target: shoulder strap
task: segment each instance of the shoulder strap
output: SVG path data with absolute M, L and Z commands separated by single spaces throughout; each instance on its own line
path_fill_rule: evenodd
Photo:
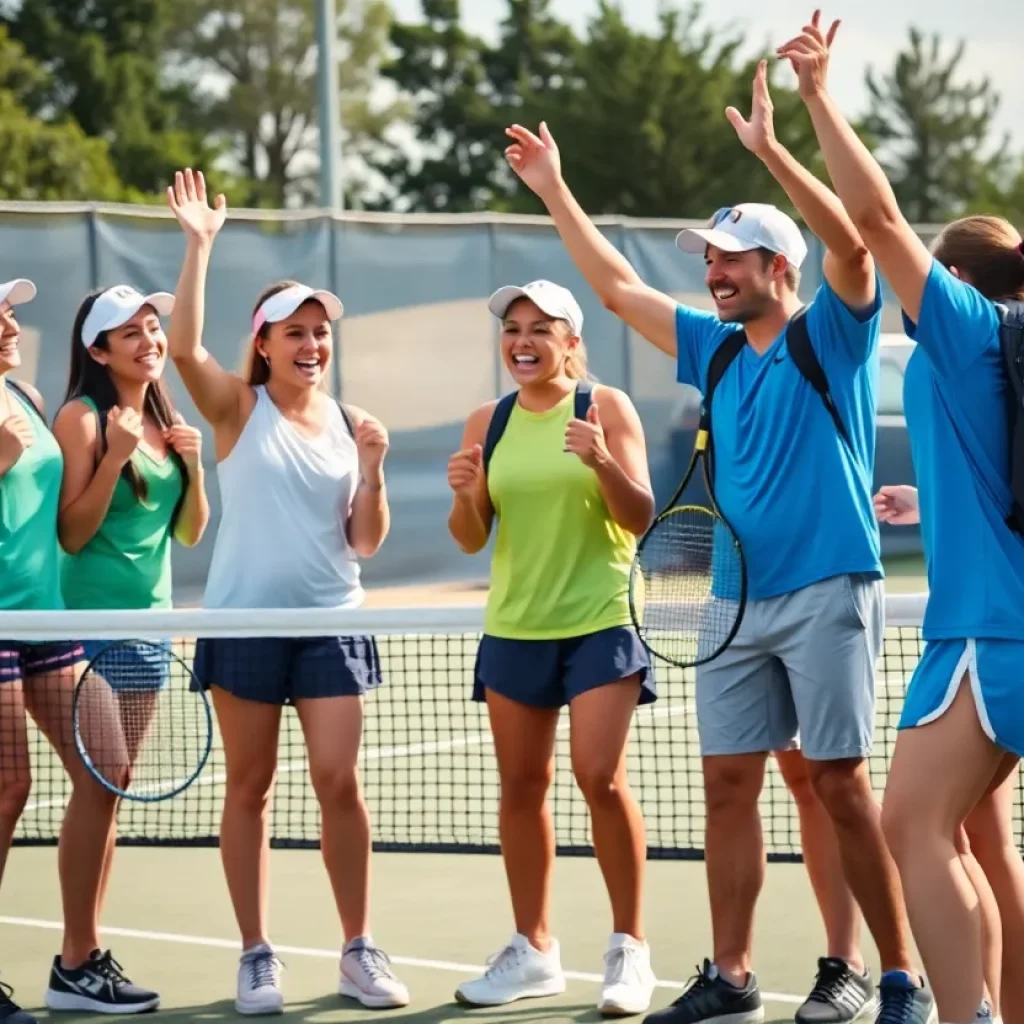
M 813 349 L 806 320 L 807 306 L 800 309 L 790 321 L 786 334 L 787 347 L 794 363 L 800 373 L 811 385 L 821 398 L 834 423 L 839 434 L 849 449 L 853 447 L 845 426 L 832 398 L 827 378 Z
M 725 372 L 747 343 L 747 336 L 743 330 L 738 330 L 729 335 L 718 347 L 713 353 L 708 367 L 707 378 L 702 401 L 705 416 L 710 424 L 710 412 L 713 395 Z
M 1024 534 L 1024 302 L 1017 300 L 1008 300 L 994 304 L 1000 320 L 999 335 L 1005 370 L 1009 386 L 1007 408 L 1010 449 L 1010 473 L 1011 507 L 1006 520 L 1007 527 L 1016 532 Z
M 45 415 L 33 396 L 22 386 L 15 381 L 8 378 L 6 380 L 7 386 L 21 397 L 39 417 L 46 424 Z
M 502 397 L 495 406 L 486 434 L 483 455 L 483 467 L 486 474 L 493 453 L 506 428 L 517 399 L 518 392 L 512 392 Z
M 587 413 L 592 402 L 592 398 L 594 387 L 593 382 L 588 380 L 578 380 L 576 388 L 574 402 L 574 417 L 577 419 L 586 419 Z
M 354 421 L 348 409 L 341 401 L 335 400 L 347 428 L 351 436 L 354 438 L 355 434 L 355 430 Z

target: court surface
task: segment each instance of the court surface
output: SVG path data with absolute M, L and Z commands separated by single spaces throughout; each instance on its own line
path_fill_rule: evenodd
M 596 1000 L 603 953 L 611 925 L 599 869 L 592 858 L 560 858 L 556 864 L 553 926 L 562 946 L 563 968 L 572 973 L 565 996 L 517 1003 L 493 1010 L 463 1008 L 454 1002 L 454 987 L 501 947 L 513 930 L 500 857 L 486 855 L 376 854 L 373 863 L 373 933 L 412 992 L 412 1005 L 402 1010 L 370 1011 L 335 994 L 340 938 L 336 914 L 318 851 L 273 851 L 272 857 L 271 935 L 286 966 L 283 977 L 287 1020 L 348 1021 L 379 1014 L 404 1021 L 597 1021 Z M 233 1002 L 239 944 L 216 849 L 120 848 L 117 852 L 102 937 L 133 979 L 162 993 L 161 1017 L 170 1020 L 217 1020 L 236 1017 Z M 811 986 L 824 938 L 803 865 L 772 863 L 758 908 L 754 956 L 769 1020 L 789 1020 Z M 49 964 L 60 943 L 55 849 L 20 847 L 11 851 L 0 907 L 0 968 L 24 1007 L 49 1020 L 41 1002 Z M 659 861 L 647 865 L 646 925 L 659 984 L 652 1007 L 669 1004 L 710 950 L 710 927 L 703 862 Z M 877 956 L 867 935 L 864 953 L 877 978 Z M 52 1019 L 72 1022 L 96 1016 L 58 1013 Z

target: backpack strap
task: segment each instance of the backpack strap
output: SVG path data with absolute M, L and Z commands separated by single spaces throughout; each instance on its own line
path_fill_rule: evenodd
M 833 421 L 840 436 L 850 450 L 852 443 L 831 394 L 827 378 L 813 349 L 807 324 L 807 306 L 800 309 L 790 321 L 786 334 L 787 347 L 794 363 L 800 373 L 811 385 L 820 397 Z
M 355 434 L 355 428 L 354 421 L 348 409 L 341 401 L 335 400 L 347 428 L 354 440 Z
M 700 422 L 699 429 L 707 432 L 706 453 L 708 475 L 714 479 L 714 453 L 713 434 L 711 428 L 711 408 L 714 392 L 728 368 L 747 344 L 747 337 L 745 331 L 739 330 L 730 334 L 713 353 L 707 371 L 707 378 L 702 399 Z
M 579 380 L 577 383 L 574 401 L 574 417 L 578 419 L 586 419 L 589 408 L 592 403 L 593 387 L 593 382 L 586 380 Z
M 46 419 L 43 411 L 35 399 L 24 387 L 13 380 L 6 378 L 5 381 L 8 387 L 20 396 L 39 417 L 46 425 Z
M 1000 320 L 999 335 L 1005 370 L 1009 383 L 1008 406 L 1010 449 L 1010 473 L 1011 507 L 1006 520 L 1007 527 L 1016 532 L 1024 534 L 1024 303 L 1015 299 L 994 304 Z

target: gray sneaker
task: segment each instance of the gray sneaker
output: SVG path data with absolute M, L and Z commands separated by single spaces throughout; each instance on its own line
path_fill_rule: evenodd
M 922 983 L 919 987 L 910 975 L 903 971 L 889 971 L 882 975 L 878 988 L 880 1000 L 876 1024 L 938 1024 L 937 1008 L 932 992 Z
M 856 974 L 843 959 L 825 957 L 818 960 L 818 972 L 814 986 L 807 999 L 797 1011 L 795 1017 L 797 1024 L 847 1024 L 859 1018 L 876 1014 L 878 1003 L 870 973 Z

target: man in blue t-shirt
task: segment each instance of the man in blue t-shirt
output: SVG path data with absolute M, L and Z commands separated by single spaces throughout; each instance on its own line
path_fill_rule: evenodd
M 682 231 L 676 241 L 684 252 L 703 255 L 715 314 L 688 308 L 644 284 L 632 266 L 587 218 L 562 179 L 557 146 L 544 123 L 538 136 L 517 125 L 509 129 L 508 162 L 545 204 L 570 254 L 606 307 L 677 362 L 678 381 L 704 389 L 711 355 L 734 331 L 745 330 L 747 342 L 714 391 L 715 496 L 743 546 L 748 568 L 749 602 L 737 637 L 718 658 L 697 670 L 697 713 L 706 791 L 706 857 L 715 950 L 698 979 L 672 1006 L 647 1018 L 660 1024 L 693 1024 L 722 1018 L 749 1024 L 764 1018 L 751 956 L 753 916 L 765 864 L 757 807 L 768 753 L 802 748 L 811 782 L 834 827 L 844 872 L 878 947 L 883 971 L 878 993 L 887 1019 L 922 1022 L 934 1015 L 934 1002 L 911 958 L 909 929 L 896 871 L 885 843 L 866 765 L 874 730 L 874 670 L 882 643 L 884 608 L 879 538 L 871 500 L 881 306 L 880 287 L 872 259 L 837 197 L 795 160 L 775 139 L 764 62 L 756 73 L 751 121 L 732 109 L 727 113 L 743 144 L 764 162 L 824 247 L 823 281 L 806 312 L 810 339 L 849 439 L 844 441 L 820 396 L 794 365 L 785 342 L 786 327 L 801 305 L 797 290 L 807 247 L 797 224 L 773 205 L 745 204 L 719 211 L 702 230 Z M 820 960 L 818 982 L 796 1017 L 803 1024 L 838 1024 L 869 1012 L 877 996 L 860 956 Z

